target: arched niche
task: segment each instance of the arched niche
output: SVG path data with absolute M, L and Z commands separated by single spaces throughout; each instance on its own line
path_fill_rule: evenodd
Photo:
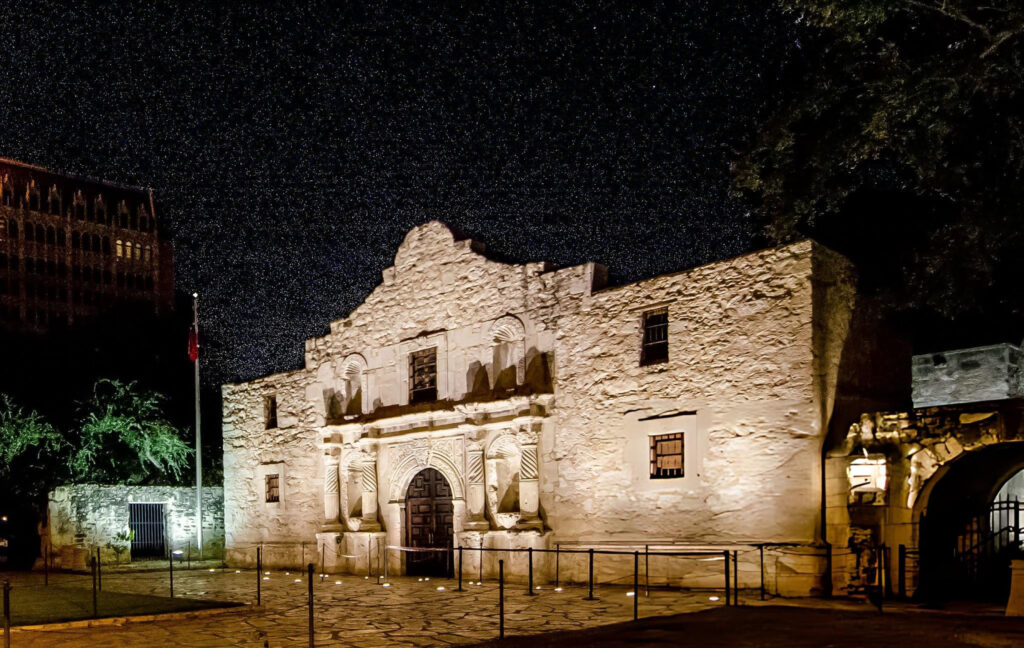
M 522 452 L 514 436 L 510 434 L 503 434 L 493 441 L 488 448 L 485 455 L 485 476 L 487 509 L 496 527 L 504 529 L 512 528 L 519 520 L 521 515 L 519 494 Z
M 489 339 L 492 351 L 491 366 L 492 388 L 497 392 L 513 390 L 524 381 L 525 373 L 525 327 L 520 319 L 511 315 L 506 315 L 493 322 L 489 332 Z

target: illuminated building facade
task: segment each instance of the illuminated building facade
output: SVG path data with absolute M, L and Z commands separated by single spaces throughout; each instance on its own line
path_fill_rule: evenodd
M 305 368 L 223 388 L 226 561 L 250 566 L 261 544 L 265 565 L 298 566 L 314 553 L 332 570 L 417 574 L 444 573 L 452 559 L 422 549 L 454 547 L 525 548 L 612 547 L 627 550 L 701 549 L 742 551 L 738 576 L 746 588 L 759 582 L 757 543 L 771 546 L 764 572 L 773 592 L 801 595 L 823 590 L 828 569 L 823 545 L 824 445 L 833 428 L 845 436 L 849 416 L 890 400 L 885 380 L 899 383 L 907 372 L 888 372 L 874 330 L 864 324 L 851 263 L 821 245 L 804 241 L 622 286 L 607 287 L 605 268 L 593 263 L 559 269 L 543 262 L 512 266 L 485 258 L 482 246 L 433 221 L 410 231 L 376 289 L 346 318 L 331 323 L 329 334 L 306 342 Z M 651 583 L 721 586 L 721 561 L 651 561 Z M 632 560 L 599 562 L 596 577 L 605 582 L 632 577 Z M 499 554 L 464 554 L 468 572 L 495 575 Z M 559 567 L 562 580 L 586 580 L 586 561 L 565 559 Z M 549 553 L 533 558 L 537 579 L 553 579 L 556 560 Z M 522 578 L 522 555 L 506 564 L 506 575 Z M 849 380 L 873 367 L 879 380 Z

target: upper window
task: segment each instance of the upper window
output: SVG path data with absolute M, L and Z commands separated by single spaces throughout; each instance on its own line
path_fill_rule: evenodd
M 276 395 L 271 395 L 264 398 L 264 410 L 265 428 L 268 429 L 278 428 Z
M 671 433 L 650 436 L 650 478 L 655 479 L 684 477 L 684 433 Z
M 643 316 L 643 335 L 640 365 L 642 366 L 668 362 L 668 308 L 662 308 L 645 312 Z
M 437 399 L 436 348 L 430 348 L 417 351 L 410 354 L 410 403 L 415 403 L 433 401 Z

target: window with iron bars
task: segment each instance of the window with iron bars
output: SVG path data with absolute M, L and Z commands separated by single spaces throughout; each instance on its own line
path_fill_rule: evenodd
M 668 308 L 662 308 L 645 312 L 643 316 L 643 334 L 640 365 L 644 366 L 668 362 Z
M 658 479 L 684 477 L 684 433 L 670 433 L 670 434 L 656 435 L 650 437 L 650 479 Z
M 266 477 L 266 502 L 269 503 L 280 502 L 279 479 L 279 474 L 268 474 Z
M 410 403 L 430 402 L 437 400 L 436 347 L 417 351 L 410 354 Z

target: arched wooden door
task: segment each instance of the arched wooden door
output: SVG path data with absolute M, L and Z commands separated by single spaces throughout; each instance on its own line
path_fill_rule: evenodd
M 406 575 L 435 576 L 451 576 L 451 548 L 453 544 L 453 509 L 451 488 L 444 476 L 436 469 L 426 468 L 415 476 L 409 486 L 406 495 L 406 545 L 413 548 L 445 548 L 449 551 L 411 551 L 406 554 Z

